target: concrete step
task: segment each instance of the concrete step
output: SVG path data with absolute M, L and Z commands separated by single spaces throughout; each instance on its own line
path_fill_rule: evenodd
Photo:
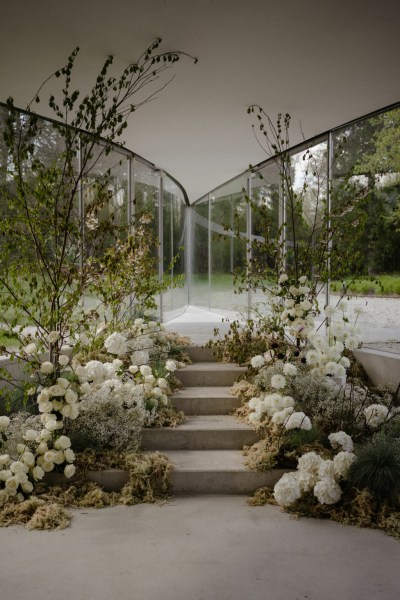
M 262 473 L 258 473 L 248 470 L 244 465 L 242 452 L 238 450 L 232 450 L 172 451 L 165 452 L 175 467 L 172 474 L 173 494 L 250 494 L 260 487 L 266 486 L 273 487 L 287 469 L 276 469 Z
M 222 415 L 205 415 L 201 416 L 188 416 L 184 423 L 174 428 L 142 428 L 142 450 L 181 450 L 242 449 L 244 445 L 253 445 L 259 438 L 258 434 L 248 425 L 239 421 L 232 416 Z
M 187 415 L 215 415 L 228 414 L 232 412 L 241 405 L 241 400 L 229 393 L 230 388 L 225 386 L 209 387 L 193 387 L 195 386 L 178 390 L 171 398 L 172 404 L 177 410 L 182 411 Z
M 196 345 L 186 346 L 185 350 L 193 362 L 193 363 L 204 362 L 217 362 L 217 361 L 213 353 L 213 349 L 207 347 Z
M 185 387 L 197 387 L 202 386 L 211 387 L 224 386 L 232 386 L 240 375 L 246 368 L 235 365 L 211 362 L 202 362 L 189 365 L 175 371 L 175 374 Z

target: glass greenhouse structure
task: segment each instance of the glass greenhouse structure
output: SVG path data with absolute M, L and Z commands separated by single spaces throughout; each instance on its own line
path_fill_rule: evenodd
M 153 216 L 153 225 L 158 238 L 159 274 L 180 275 L 182 284 L 161 294 L 158 301 L 160 319 L 166 322 L 185 312 L 189 305 L 228 316 L 241 311 L 248 314 L 261 299 L 259 292 L 240 291 L 235 283 L 234 272 L 245 265 L 250 250 L 247 241 L 262 235 L 255 206 L 262 206 L 269 212 L 272 230 L 277 232 L 284 226 L 287 206 L 276 163 L 273 157 L 221 185 L 191 204 L 183 187 L 173 176 L 140 156 L 122 147 L 114 146 L 111 152 L 104 154 L 100 143 L 94 157 L 90 177 L 109 172 L 109 197 L 107 211 L 103 215 L 129 230 L 137 214 L 148 210 Z M 380 284 L 374 281 L 374 276 L 383 275 L 393 280 L 391 290 L 381 298 L 380 312 L 375 307 L 375 296 L 369 302 L 373 312 L 367 325 L 376 332 L 384 326 L 395 340 L 400 338 L 400 329 L 391 294 L 400 294 L 400 106 L 393 105 L 381 111 L 361 118 L 330 131 L 291 149 L 291 164 L 294 187 L 300 190 L 307 184 L 307 201 L 304 206 L 304 223 L 311 223 L 320 207 L 316 198 L 324 197 L 328 204 L 335 200 L 330 197 L 330 189 L 347 177 L 368 187 L 368 193 L 360 206 L 359 213 L 348 218 L 347 227 L 363 227 L 363 232 L 354 247 L 354 252 L 362 257 L 363 288 L 358 289 L 357 294 L 370 293 Z M 59 151 L 57 133 L 52 121 L 40 118 L 40 137 L 37 141 L 38 149 L 48 160 Z M 3 132 L 7 109 L 3 104 L 0 108 L 0 164 L 7 162 L 7 150 L 3 140 Z M 331 291 L 326 293 L 326 299 L 339 293 L 343 282 L 332 282 Z M 79 209 L 84 215 L 86 202 L 84 191 L 79 192 Z M 171 271 L 171 260 L 179 254 Z M 288 238 L 284 244 L 292 244 Z

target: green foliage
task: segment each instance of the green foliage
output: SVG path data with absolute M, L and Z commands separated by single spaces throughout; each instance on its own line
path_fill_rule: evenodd
M 382 435 L 375 436 L 373 440 L 356 449 L 357 460 L 351 466 L 348 475 L 348 479 L 353 486 L 360 490 L 366 488 L 372 492 L 379 501 L 386 501 L 398 505 L 400 501 L 400 440 L 393 437 Z
M 340 281 L 333 281 L 331 284 L 331 290 L 335 292 L 342 292 L 344 288 L 349 293 L 359 295 L 400 295 L 400 275 L 396 274 L 383 274 L 379 275 L 368 277 L 346 279 L 344 282 Z

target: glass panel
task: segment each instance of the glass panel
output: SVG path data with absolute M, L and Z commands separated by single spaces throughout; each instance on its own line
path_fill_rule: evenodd
M 251 231 L 253 243 L 252 256 L 254 264 L 261 275 L 256 289 L 251 290 L 251 305 L 259 310 L 268 312 L 268 300 L 263 290 L 263 286 L 269 287 L 272 277 L 269 271 L 276 272 L 276 260 L 266 239 L 275 244 L 279 232 L 280 220 L 280 214 L 282 207 L 280 196 L 280 179 L 277 164 L 271 163 L 252 176 L 251 183 L 251 199 L 252 203 L 251 226 Z
M 186 228 L 185 224 L 186 214 L 186 207 L 181 190 L 172 180 L 165 176 L 163 183 L 163 259 L 164 273 L 179 279 L 179 287 L 173 287 L 163 294 L 163 309 L 164 311 L 163 320 L 166 321 L 175 317 L 183 313 L 187 306 L 187 296 L 188 292 L 185 271 L 185 240 Z
M 211 276 L 210 281 L 211 285 L 210 308 L 222 314 L 231 314 L 247 306 L 247 293 L 239 294 L 239 286 L 234 284 L 234 277 L 238 270 L 243 271 L 246 254 L 247 214 L 246 192 L 242 192 L 247 186 L 247 177 L 239 177 L 216 191 L 215 195 L 211 196 L 211 220 L 210 224 L 211 242 Z M 235 235 L 235 231 L 240 232 L 241 239 Z
M 191 228 L 189 240 L 191 253 L 190 264 L 190 290 L 189 303 L 195 306 L 199 306 L 208 310 L 210 306 L 209 293 L 209 242 L 208 237 L 209 215 L 209 203 L 207 198 L 192 206 L 191 211 Z
M 342 276 L 332 283 L 332 299 L 334 303 L 344 284 L 353 297 L 349 306 L 357 304 L 365 306 L 367 312 L 359 318 L 358 322 L 362 329 L 361 336 L 365 342 L 383 342 L 389 340 L 400 340 L 400 326 L 398 317 L 400 309 L 400 164 L 400 109 L 396 109 L 371 118 L 360 121 L 335 132 L 333 138 L 336 158 L 333 172 L 335 191 L 333 209 L 344 236 L 335 241 L 342 266 Z M 379 348 L 386 349 L 383 343 Z

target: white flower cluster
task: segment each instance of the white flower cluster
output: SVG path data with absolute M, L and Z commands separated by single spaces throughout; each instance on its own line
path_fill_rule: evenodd
M 249 423 L 256 427 L 259 427 L 264 417 L 268 416 L 274 424 L 282 425 L 287 429 L 293 429 L 297 428 L 301 429 L 310 430 L 312 426 L 309 418 L 302 412 L 294 412 L 295 402 L 294 398 L 288 395 L 284 395 L 284 390 L 287 385 L 287 381 L 285 377 L 295 377 L 297 373 L 297 368 L 292 364 L 288 363 L 283 366 L 283 372 L 285 375 L 278 373 L 274 374 L 271 379 L 271 387 L 278 391 L 268 393 L 262 397 L 253 397 L 249 402 L 249 406 L 252 410 L 248 417 Z
M 372 404 L 363 410 L 364 412 L 367 425 L 374 428 L 378 427 L 388 419 L 389 415 L 389 409 L 385 405 L 381 404 Z
M 289 277 L 286 273 L 282 273 L 278 280 L 279 286 L 277 291 L 278 297 L 274 304 L 274 311 L 280 313 L 280 320 L 283 326 L 287 328 L 290 334 L 297 338 L 306 339 L 315 326 L 314 317 L 313 318 L 314 307 L 310 293 L 310 288 L 307 284 L 307 276 L 301 276 L 298 280 L 295 285 L 291 285 Z M 284 298 L 283 310 L 280 302 L 282 297 Z
M 46 428 L 40 431 L 29 429 L 25 432 L 24 441 L 16 446 L 17 456 L 11 456 L 7 453 L 0 454 L 0 505 L 15 497 L 20 501 L 24 500 L 25 495 L 32 493 L 35 482 L 42 479 L 46 472 L 50 472 L 58 465 L 66 464 L 64 468 L 65 477 L 72 477 L 75 472 L 74 460 L 75 456 L 71 448 L 71 441 L 66 435 L 62 435 L 55 439 L 51 432 Z M 4 439 L 7 439 L 7 432 L 10 422 L 9 417 L 1 416 L 0 421 L 0 430 Z
M 344 376 L 346 372 L 346 368 L 350 366 L 350 362 L 347 357 L 341 356 L 345 348 L 341 341 L 336 341 L 330 345 L 329 338 L 314 332 L 309 336 L 309 340 L 314 348 L 307 351 L 305 356 L 307 364 L 311 369 L 324 375 L 340 377 Z
M 300 498 L 303 494 L 311 491 L 321 504 L 333 504 L 339 501 L 341 497 L 342 491 L 338 482 L 346 477 L 350 466 L 356 458 L 354 454 L 350 452 L 342 451 L 335 456 L 333 460 L 325 460 L 320 456 L 314 452 L 308 452 L 299 458 L 297 472 L 287 473 L 277 482 L 274 488 L 274 496 L 278 504 L 282 506 L 287 506 L 293 503 Z

